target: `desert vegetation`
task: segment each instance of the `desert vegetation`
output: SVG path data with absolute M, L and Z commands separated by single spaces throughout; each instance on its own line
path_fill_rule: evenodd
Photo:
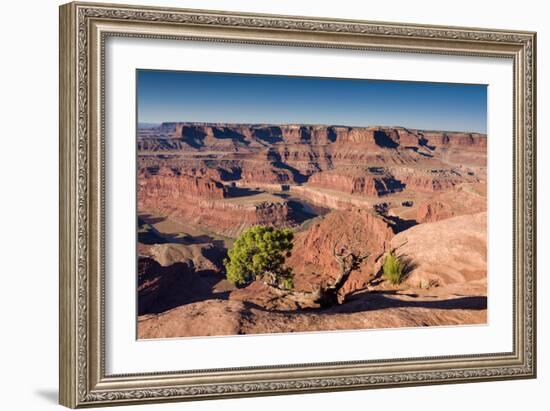
M 291 256 L 293 233 L 291 229 L 277 229 L 265 226 L 254 226 L 244 231 L 237 239 L 228 253 L 228 258 L 224 260 L 227 280 L 236 285 L 248 284 L 255 280 L 260 280 L 273 287 L 288 289 L 293 289 L 292 270 L 284 266 L 285 258 Z
M 383 278 L 387 281 L 392 284 L 398 284 L 402 282 L 405 272 L 405 266 L 396 254 L 391 250 L 385 257 L 383 265 Z

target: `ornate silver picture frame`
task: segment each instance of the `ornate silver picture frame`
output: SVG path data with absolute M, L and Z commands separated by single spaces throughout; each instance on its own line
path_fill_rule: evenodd
M 85 3 L 76 2 L 60 6 L 60 403 L 70 408 L 137 403 L 192 400 L 420 385 L 528 378 L 536 377 L 536 34 L 526 32 L 329 19 Z M 104 73 L 106 61 L 105 42 L 119 37 L 276 46 L 322 48 L 432 55 L 469 56 L 505 59 L 513 63 L 513 77 L 509 80 L 513 91 L 513 177 L 513 248 L 502 253 L 513 253 L 513 274 L 512 351 L 480 354 L 378 359 L 276 365 L 194 369 L 109 375 L 106 371 L 106 323 L 105 306 L 106 284 L 105 211 L 110 205 L 105 199 L 106 170 L 105 119 L 106 83 Z

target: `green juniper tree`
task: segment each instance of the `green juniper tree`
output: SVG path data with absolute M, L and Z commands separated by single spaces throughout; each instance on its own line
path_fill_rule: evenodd
M 285 258 L 291 255 L 293 235 L 293 231 L 287 228 L 279 229 L 263 226 L 253 226 L 242 233 L 228 252 L 228 258 L 224 260 L 227 280 L 238 285 L 245 285 L 257 279 L 263 280 L 266 284 L 283 289 L 293 289 L 292 270 L 284 266 Z

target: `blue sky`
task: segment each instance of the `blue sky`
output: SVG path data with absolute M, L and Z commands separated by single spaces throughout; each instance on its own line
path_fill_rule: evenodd
M 321 124 L 363 126 L 373 125 L 400 126 L 422 129 L 456 131 L 486 132 L 487 114 L 487 87 L 483 85 L 321 78 L 175 71 L 137 70 L 137 93 L 138 123 L 157 123 L 173 121 L 206 122 L 296 124 Z

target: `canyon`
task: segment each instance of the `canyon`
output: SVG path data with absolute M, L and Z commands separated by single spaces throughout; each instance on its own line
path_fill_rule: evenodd
M 337 125 L 295 125 L 169 122 L 137 129 L 138 281 L 138 338 L 150 338 L 433 325 L 486 323 L 486 288 L 487 135 L 477 133 L 419 130 L 402 127 L 356 127 Z M 225 279 L 223 260 L 234 241 L 245 229 L 259 225 L 294 230 L 294 248 L 284 264 L 293 270 L 295 290 L 307 292 L 333 280 L 340 271 L 332 252 L 336 245 L 367 256 L 338 292 L 345 303 L 331 308 L 307 307 L 279 296 L 258 280 L 245 287 L 236 287 Z M 407 274 L 401 284 L 389 284 L 381 276 L 384 257 L 393 251 L 409 262 Z

